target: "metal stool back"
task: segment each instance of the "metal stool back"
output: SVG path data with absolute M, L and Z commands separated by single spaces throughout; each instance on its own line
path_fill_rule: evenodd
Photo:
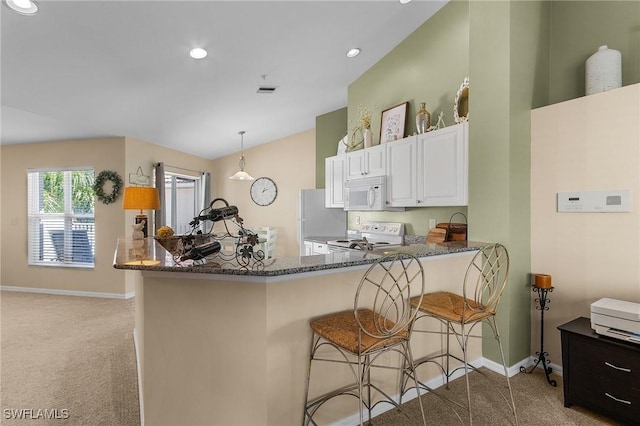
M 382 257 L 368 269 L 360 281 L 355 297 L 353 310 L 335 313 L 311 320 L 312 338 L 307 380 L 303 425 L 316 424 L 313 417 L 319 408 L 328 401 L 338 396 L 347 395 L 356 397 L 359 402 L 360 425 L 365 421 L 364 411 L 368 412 L 366 418 L 371 419 L 372 410 L 378 403 L 387 402 L 404 411 L 400 405 L 385 391 L 371 381 L 371 369 L 380 366 L 373 363 L 383 354 L 393 350 L 401 355 L 404 368 L 385 364 L 382 368 L 393 368 L 403 371 L 415 379 L 414 363 L 409 344 L 412 323 L 417 313 L 417 307 L 411 304 L 411 298 L 416 297 L 420 300 L 424 291 L 424 271 L 422 265 L 418 259 L 410 255 L 396 253 Z M 347 364 L 353 376 L 354 382 L 309 401 L 309 392 L 312 364 L 319 361 Z M 342 356 L 338 360 L 319 353 L 319 349 L 327 346 L 336 350 Z M 372 399 L 372 391 L 376 391 L 384 398 L 374 403 Z M 425 423 L 424 412 L 420 401 L 420 409 L 423 423 Z
M 497 324 L 495 320 L 499 303 L 508 280 L 509 270 L 509 257 L 507 249 L 498 243 L 485 246 L 474 256 L 466 271 L 461 296 L 450 292 L 440 292 L 425 294 L 422 299 L 413 298 L 411 303 L 419 308 L 420 312 L 415 321 L 420 322 L 425 318 L 435 318 L 445 325 L 446 332 L 422 330 L 416 327 L 415 332 L 446 333 L 446 349 L 444 353 L 416 360 L 416 367 L 427 362 L 436 362 L 437 359 L 444 358 L 444 364 L 438 363 L 445 377 L 447 386 L 450 378 L 457 370 L 464 369 L 467 393 L 467 401 L 466 406 L 454 401 L 450 401 L 467 409 L 469 418 L 469 424 L 473 423 L 471 404 L 471 396 L 468 373 L 470 369 L 481 372 L 470 365 L 467 358 L 468 342 L 470 337 L 483 337 L 471 334 L 475 326 L 483 322 L 489 325 L 498 344 L 509 394 L 508 402 L 517 426 L 518 422 L 514 400 Z M 462 351 L 463 360 L 452 354 L 449 347 L 451 335 L 455 336 Z M 463 364 L 452 369 L 450 365 L 451 358 Z M 443 396 L 421 382 L 419 387 Z M 407 378 L 402 383 L 401 395 L 406 391 Z

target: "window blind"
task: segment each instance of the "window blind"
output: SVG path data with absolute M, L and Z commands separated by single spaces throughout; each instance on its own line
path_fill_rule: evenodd
M 28 171 L 28 261 L 29 265 L 50 266 L 93 267 L 95 255 L 95 211 L 93 187 L 94 171 L 88 168 L 76 168 L 78 169 L 34 170 Z

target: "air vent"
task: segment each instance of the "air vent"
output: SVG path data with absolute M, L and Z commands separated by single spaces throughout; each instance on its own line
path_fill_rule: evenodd
M 257 91 L 257 93 L 267 94 L 271 94 L 274 93 L 277 87 L 278 86 L 260 86 Z

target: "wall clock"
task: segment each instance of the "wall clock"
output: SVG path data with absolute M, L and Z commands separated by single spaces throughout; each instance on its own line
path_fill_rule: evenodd
M 274 181 L 267 177 L 260 177 L 255 180 L 251 186 L 250 191 L 250 195 L 252 200 L 258 205 L 263 206 L 267 206 L 273 203 L 277 196 L 277 187 Z

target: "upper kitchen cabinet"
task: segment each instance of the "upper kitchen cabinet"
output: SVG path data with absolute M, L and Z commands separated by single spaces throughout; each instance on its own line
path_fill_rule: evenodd
M 418 193 L 417 152 L 416 136 L 411 136 L 406 138 L 385 144 L 387 160 L 387 203 L 392 207 L 398 207 L 415 206 L 420 204 Z
M 329 208 L 344 208 L 344 197 L 345 165 L 345 155 L 339 155 L 337 156 L 329 157 L 325 159 L 325 206 Z
M 388 190 L 387 199 L 391 207 L 463 206 L 468 204 L 468 122 L 441 129 L 386 144 L 387 160 Z
M 423 205 L 434 206 L 463 206 L 468 204 L 468 122 L 463 123 L 417 136 L 418 179 L 419 203 Z
M 366 177 L 384 176 L 386 172 L 386 151 L 384 145 L 376 145 L 378 146 L 371 147 L 356 151 L 351 152 L 346 155 L 346 179 L 350 179 Z

